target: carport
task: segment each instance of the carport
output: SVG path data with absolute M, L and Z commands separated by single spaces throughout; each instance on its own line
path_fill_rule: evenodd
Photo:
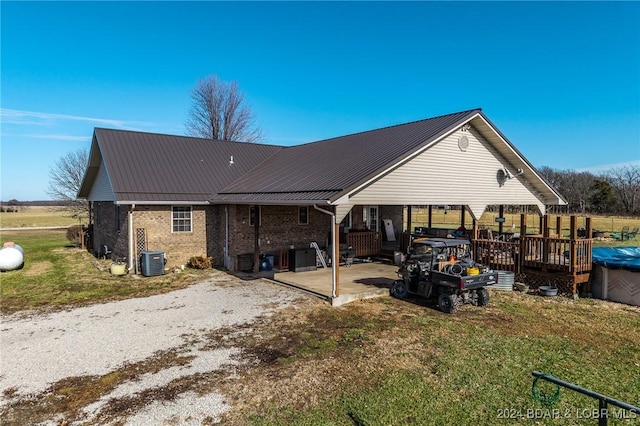
M 259 212 L 261 206 L 305 206 L 328 217 L 329 226 L 321 231 L 323 235 L 329 234 L 327 250 L 331 259 L 339 259 L 341 224 L 354 208 L 376 208 L 380 206 L 459 205 L 477 221 L 489 205 L 520 205 L 535 206 L 541 216 L 545 213 L 547 205 L 563 205 L 567 203 L 479 109 L 475 109 L 428 119 L 291 147 L 273 156 L 213 197 L 211 202 L 215 204 L 254 206 L 254 211 Z M 333 261 L 332 267 L 302 272 L 277 272 L 273 279 L 314 292 L 330 299 L 334 305 L 382 291 L 396 278 L 396 266 L 370 263 L 348 267 L 338 266 Z M 275 236 L 282 233 L 279 225 L 283 218 L 279 216 L 272 222 L 253 220 L 254 272 L 258 271 L 262 234 L 272 250 L 286 250 L 287 246 L 280 241 L 280 247 L 274 247 Z M 298 227 L 294 237 L 285 229 L 289 238 L 298 238 L 297 246 L 309 247 L 309 243 L 320 240 L 309 236 L 311 227 L 306 223 L 307 228 Z M 394 229 L 399 230 L 405 224 L 395 222 Z M 228 231 L 225 241 L 230 242 L 232 233 Z M 230 244 L 224 253 L 234 253 Z M 296 224 L 308 218 L 308 212 Z M 379 222 L 383 217 L 369 218 Z

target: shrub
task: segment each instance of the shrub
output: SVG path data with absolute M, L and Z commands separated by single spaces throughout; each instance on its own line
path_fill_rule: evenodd
M 194 256 L 189 259 L 188 266 L 192 268 L 199 269 L 208 269 L 212 267 L 213 258 L 211 257 L 198 256 Z
M 82 229 L 82 225 L 72 225 L 67 228 L 66 234 L 66 238 L 73 244 L 77 246 L 80 246 L 80 237 Z

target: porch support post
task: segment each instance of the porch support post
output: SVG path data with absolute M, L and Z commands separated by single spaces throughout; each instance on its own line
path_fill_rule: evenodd
M 504 218 L 504 205 L 500 205 L 499 208 L 499 217 Z M 498 231 L 499 235 L 502 235 L 503 231 L 503 222 L 499 222 L 498 228 L 499 227 Z
M 413 206 L 409 205 L 407 207 L 407 232 L 410 233 L 411 233 L 412 227 L 412 207 Z
M 320 207 L 316 203 L 312 206 L 317 210 L 330 216 L 331 220 L 331 229 L 332 259 L 331 265 L 332 267 L 332 293 L 331 298 L 334 299 L 339 296 L 339 261 L 340 257 L 339 242 L 339 237 L 340 225 L 339 220 L 335 213 Z M 338 206 L 334 209 L 337 210 Z
M 465 205 L 461 205 L 460 224 L 461 227 L 465 228 L 465 217 L 466 211 Z
M 562 238 L 562 218 L 559 214 L 557 217 L 556 215 L 556 233 L 558 236 L 558 238 Z
M 260 246 L 259 242 L 260 232 L 259 226 L 260 224 L 260 216 L 259 205 L 254 206 L 255 210 L 254 231 L 254 263 L 253 272 L 258 274 L 259 270 L 259 266 Z
M 334 282 L 333 297 L 339 297 L 339 261 L 340 257 L 339 242 L 339 224 L 335 223 L 333 225 L 333 250 L 334 252 L 332 258 L 333 260 L 332 265 L 334 277 Z
M 432 228 L 432 205 L 429 205 L 428 208 L 428 222 L 427 226 L 429 230 L 430 229 Z M 446 209 L 445 212 L 446 214 Z

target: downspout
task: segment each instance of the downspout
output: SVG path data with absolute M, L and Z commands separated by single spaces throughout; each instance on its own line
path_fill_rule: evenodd
M 225 235 L 224 258 L 224 265 L 227 270 L 231 270 L 229 268 L 229 256 L 228 252 L 229 248 L 229 212 L 228 205 L 225 205 Z
M 135 209 L 135 204 L 132 204 L 128 212 L 128 242 L 129 248 L 128 247 L 129 256 L 129 265 L 128 267 L 129 271 L 132 271 L 134 267 L 134 252 L 133 254 L 134 247 L 134 243 L 133 238 L 134 240 L 133 223 L 133 209 Z
M 327 214 L 331 216 L 331 237 L 333 249 L 332 260 L 331 264 L 332 266 L 332 299 L 336 299 L 336 288 L 337 278 L 336 270 L 338 262 L 338 259 L 333 259 L 337 256 L 334 254 L 340 251 L 335 246 L 336 242 L 335 233 L 335 214 L 332 212 L 321 208 L 314 203 L 313 208 L 323 213 Z

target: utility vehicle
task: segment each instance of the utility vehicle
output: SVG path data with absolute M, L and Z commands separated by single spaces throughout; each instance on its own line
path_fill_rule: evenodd
M 447 313 L 453 313 L 460 304 L 469 303 L 479 306 L 486 306 L 489 301 L 489 293 L 485 286 L 496 284 L 498 280 L 498 273 L 473 261 L 470 250 L 470 241 L 465 239 L 437 238 L 419 238 L 412 241 L 411 245 L 407 250 L 407 254 L 398 271 L 399 279 L 395 281 L 390 291 L 392 296 L 402 299 L 410 295 L 422 297 L 428 299 L 436 299 L 440 310 Z

